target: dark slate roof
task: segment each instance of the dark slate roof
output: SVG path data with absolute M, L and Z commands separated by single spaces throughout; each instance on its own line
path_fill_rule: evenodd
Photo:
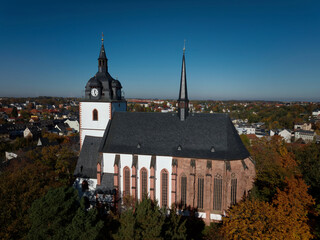
M 102 176 L 101 182 L 100 186 L 97 186 L 97 189 L 101 189 L 102 191 L 113 190 L 114 188 L 114 177 L 113 173 L 104 173 Z
M 181 74 L 180 89 L 178 101 L 179 99 L 179 101 L 184 100 L 188 100 L 187 84 L 186 79 L 186 74 L 185 59 L 185 55 L 183 52 L 182 66 L 181 70 Z
M 101 142 L 101 137 L 86 136 L 84 140 L 80 154 L 74 173 L 75 176 L 79 177 L 92 178 L 96 179 L 97 177 L 97 164 L 99 157 L 99 151 L 98 153 L 99 146 Z
M 105 49 L 104 48 L 104 44 L 102 43 L 99 55 L 99 59 L 107 59 L 106 56 Z
M 124 112 L 115 112 L 106 129 L 99 151 L 102 152 L 150 155 L 181 157 L 210 159 L 225 160 L 231 160 L 242 159 L 249 157 L 249 153 L 244 146 L 236 130 L 227 114 L 190 114 L 188 118 L 184 121 L 180 121 L 177 114 L 167 113 L 146 113 Z M 177 149 L 181 146 L 181 150 Z

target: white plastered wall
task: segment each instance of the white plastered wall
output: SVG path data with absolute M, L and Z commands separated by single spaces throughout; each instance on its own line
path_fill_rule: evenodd
M 95 136 L 102 137 L 106 128 L 107 125 L 111 117 L 111 103 L 109 102 L 81 102 L 80 105 L 80 137 L 81 135 L 80 143 L 82 147 L 82 145 L 86 135 L 91 136 Z M 98 119 L 97 121 L 93 121 L 93 111 L 95 108 L 98 112 Z
M 115 155 L 117 154 L 109 153 L 103 153 L 103 158 L 102 171 L 106 173 L 114 173 L 114 167 Z
M 169 202 L 169 206 L 171 206 L 171 191 L 172 191 L 171 187 L 172 161 L 172 157 L 168 156 L 157 156 L 156 159 L 155 173 L 156 189 L 156 198 L 159 204 L 160 204 L 161 191 L 160 186 L 160 180 L 161 182 L 160 174 L 162 169 L 166 169 L 168 171 L 169 179 L 168 187 Z M 150 171 L 151 155 L 138 155 L 137 174 L 137 195 L 139 200 L 141 191 L 140 186 L 140 171 L 144 166 L 147 170 L 148 174 L 148 189 L 150 189 Z M 133 156 L 130 154 L 120 154 L 120 164 L 119 168 L 120 176 L 120 191 L 122 191 L 123 183 L 123 169 L 127 166 L 130 170 L 130 175 L 132 175 L 131 169 Z M 103 163 L 102 168 L 103 172 L 114 173 L 114 162 L 116 154 L 108 153 L 103 153 Z M 132 187 L 132 182 L 130 184 Z M 131 194 L 131 188 L 130 191 Z M 131 182 L 131 177 L 130 180 Z

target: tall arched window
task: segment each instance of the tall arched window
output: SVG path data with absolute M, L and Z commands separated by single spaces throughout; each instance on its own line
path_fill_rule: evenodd
M 124 189 L 123 193 L 124 197 L 130 195 L 130 169 L 127 167 L 126 166 L 123 170 L 123 177 L 124 175 L 123 184 L 123 189 Z
M 147 170 L 144 168 L 142 168 L 140 172 L 140 184 L 141 194 L 140 198 L 142 199 L 147 196 L 148 192 L 148 186 L 147 182 L 148 178 Z
M 161 172 L 161 207 L 167 207 L 168 205 L 168 184 L 168 171 L 165 169 L 164 168 Z
M 93 116 L 92 115 L 93 121 L 98 121 L 98 111 L 95 109 L 94 109 L 92 114 Z
M 198 176 L 198 185 L 197 200 L 197 207 L 199 208 L 203 208 L 204 191 L 204 179 L 201 175 L 199 178 Z
M 231 176 L 231 205 L 237 204 L 236 203 L 237 187 L 237 179 L 235 174 L 233 173 Z
M 187 201 L 187 177 L 183 174 L 181 177 L 181 205 L 182 207 L 186 207 Z
M 221 210 L 222 208 L 222 176 L 220 174 L 216 174 L 214 178 L 214 183 L 213 200 L 213 210 Z

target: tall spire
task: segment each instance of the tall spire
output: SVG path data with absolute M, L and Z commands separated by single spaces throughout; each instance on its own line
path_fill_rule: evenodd
M 107 59 L 104 47 L 104 36 L 102 32 L 101 47 L 100 52 L 98 60 L 98 72 L 108 72 L 108 64 L 107 66 L 108 59 Z
M 178 114 L 181 121 L 184 121 L 188 115 L 189 109 L 188 107 L 189 103 L 187 89 L 186 75 L 185 56 L 185 41 L 184 43 L 183 54 L 182 65 L 181 74 L 180 89 L 178 101 Z

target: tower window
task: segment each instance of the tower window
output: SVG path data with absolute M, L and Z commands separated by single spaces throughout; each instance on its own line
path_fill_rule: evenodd
M 140 178 L 141 194 L 141 199 L 147 196 L 148 192 L 147 179 L 148 179 L 147 176 L 147 170 L 144 168 L 142 168 L 140 174 Z
M 124 188 L 123 195 L 125 196 L 129 196 L 130 194 L 130 169 L 127 167 L 125 167 L 124 170 L 124 180 L 123 185 L 124 183 Z
M 214 177 L 214 181 L 213 202 L 213 210 L 221 210 L 222 208 L 222 176 L 218 174 Z
M 95 109 L 94 108 L 92 115 L 93 113 L 93 121 L 98 121 L 98 111 Z
M 167 207 L 168 205 L 168 174 L 167 170 L 163 169 L 161 172 L 161 186 L 162 184 L 161 189 L 161 206 L 163 207 Z
M 187 197 L 187 177 L 184 175 L 182 175 L 181 178 L 181 205 L 182 207 L 186 207 Z
M 198 189 L 197 200 L 197 204 L 198 208 L 203 208 L 204 191 L 204 179 L 203 177 L 199 177 L 198 180 Z

